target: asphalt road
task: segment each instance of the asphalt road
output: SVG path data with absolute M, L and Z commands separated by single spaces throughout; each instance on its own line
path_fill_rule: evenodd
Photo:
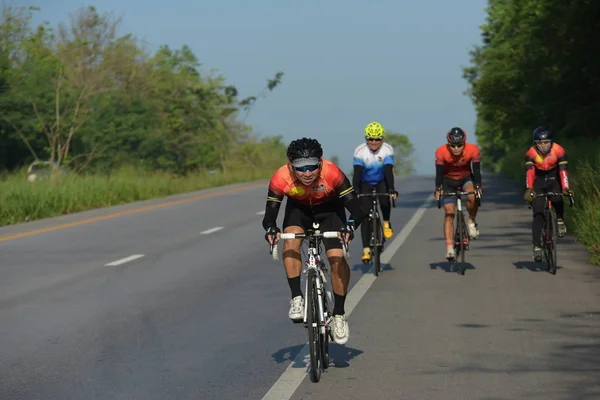
M 261 226 L 267 182 L 235 186 L 0 228 L 0 399 L 304 399 L 308 398 L 349 399 L 600 399 L 600 345 L 597 338 L 600 326 L 600 272 L 586 262 L 585 250 L 568 237 L 559 243 L 559 268 L 556 277 L 538 269 L 532 261 L 529 229 L 530 211 L 521 204 L 521 189 L 501 177 L 486 175 L 484 203 L 478 219 L 481 235 L 467 255 L 469 264 L 465 277 L 451 271 L 444 260 L 445 246 L 441 236 L 442 212 L 432 203 L 422 208 L 432 191 L 432 177 L 410 177 L 397 182 L 401 196 L 391 218 L 396 234 L 384 252 L 385 272 L 377 279 L 360 263 L 360 238 L 353 242 L 351 291 L 348 297 L 350 339 L 345 346 L 331 345 L 332 366 L 316 385 L 307 378 L 303 358 L 307 333 L 287 319 L 289 291 L 281 263 L 271 260 Z

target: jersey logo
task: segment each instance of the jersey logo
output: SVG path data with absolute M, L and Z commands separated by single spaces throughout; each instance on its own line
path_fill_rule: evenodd
M 544 161 L 544 157 L 540 154 L 537 154 L 536 158 L 536 162 L 541 163 Z
M 319 184 L 312 187 L 313 192 L 324 192 L 326 191 L 325 187 L 326 186 L 322 183 Z
M 290 189 L 289 194 L 292 196 L 301 196 L 305 194 L 307 192 L 301 187 L 299 186 L 295 186 Z

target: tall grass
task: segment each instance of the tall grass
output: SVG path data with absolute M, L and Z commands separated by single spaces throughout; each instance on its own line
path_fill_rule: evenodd
M 131 167 L 124 167 L 110 175 L 96 175 L 68 176 L 61 181 L 39 180 L 32 183 L 26 180 L 26 173 L 18 172 L 0 175 L 0 226 L 13 224 L 71 213 L 171 195 L 230 184 L 270 178 L 274 169 L 239 169 L 226 174 L 197 173 L 184 176 L 179 176 L 163 172 L 149 172 Z
M 566 148 L 569 162 L 569 173 L 570 187 L 575 193 L 575 206 L 571 209 L 566 201 L 565 212 L 565 219 L 569 232 L 573 233 L 578 241 L 584 245 L 590 252 L 590 262 L 600 266 L 600 142 L 576 143 L 562 142 L 561 144 Z M 525 172 L 524 165 L 524 156 L 525 150 L 518 152 L 514 152 L 505 157 L 502 169 L 508 176 L 524 185 Z

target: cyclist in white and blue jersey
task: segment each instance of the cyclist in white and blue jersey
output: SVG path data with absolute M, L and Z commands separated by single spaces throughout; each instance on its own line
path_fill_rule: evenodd
M 393 194 L 396 199 L 399 194 L 395 191 L 394 182 L 394 150 L 391 145 L 383 141 L 385 130 L 379 122 L 372 122 L 365 127 L 366 142 L 356 147 L 353 160 L 354 171 L 353 176 L 353 186 L 361 201 L 363 209 L 367 213 L 371 206 L 372 198 L 360 196 L 360 193 L 370 193 L 374 187 L 378 193 L 386 193 Z M 393 236 L 393 230 L 390 223 L 391 205 L 390 196 L 380 196 L 381 213 L 383 220 L 383 236 L 388 239 Z M 370 220 L 365 219 L 361 228 L 361 232 L 363 247 L 362 262 L 370 262 L 371 258 L 369 245 L 371 230 Z

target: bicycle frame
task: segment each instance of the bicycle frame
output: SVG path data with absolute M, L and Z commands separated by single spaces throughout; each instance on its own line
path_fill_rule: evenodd
M 333 312 L 334 301 L 332 291 L 326 289 L 328 282 L 326 277 L 327 267 L 325 263 L 321 258 L 321 239 L 326 238 L 342 238 L 342 243 L 345 256 L 348 257 L 347 244 L 343 235 L 340 231 L 332 231 L 320 232 L 318 223 L 314 222 L 312 229 L 307 229 L 305 233 L 281 233 L 280 240 L 308 239 L 308 256 L 302 273 L 306 276 L 304 296 L 303 325 L 308 330 L 311 361 L 311 377 L 314 382 L 320 381 L 320 371 L 319 362 L 325 370 L 328 366 L 328 338 L 333 339 L 331 332 L 331 323 L 333 319 Z M 316 314 L 309 317 L 308 312 L 310 305 L 316 303 Z M 273 258 L 277 260 L 277 245 L 272 245 L 271 250 Z M 311 283 L 314 287 L 316 292 L 314 298 L 311 296 L 313 292 Z M 316 338 L 314 328 L 317 328 L 318 334 Z
M 557 232 L 557 217 L 552 202 L 552 197 L 565 196 L 561 193 L 551 192 L 537 193 L 535 198 L 544 197 L 545 201 L 543 213 L 544 223 L 542 227 L 541 237 L 542 251 L 543 256 L 542 261 L 546 261 L 547 269 L 551 274 L 555 275 L 557 266 L 557 240 L 555 236 Z M 569 194 L 570 201 L 570 205 L 573 206 L 574 202 L 573 196 Z M 527 206 L 532 209 L 532 203 Z
M 383 238 L 382 226 L 379 211 L 380 204 L 379 201 L 379 196 L 389 196 L 393 207 L 395 207 L 395 201 L 394 196 L 388 193 L 378 193 L 374 187 L 371 192 L 372 193 L 361 194 L 359 196 L 372 197 L 372 202 L 368 217 L 371 224 L 371 234 L 369 246 L 371 249 L 371 253 L 374 260 L 374 273 L 377 277 L 380 272 L 380 254 L 383 249 Z
M 442 198 L 445 197 L 456 197 L 456 216 L 455 220 L 456 222 L 454 230 L 454 244 L 456 255 L 461 257 L 460 274 L 464 275 L 465 271 L 464 267 L 465 257 L 465 251 L 469 249 L 468 245 L 469 241 L 469 236 L 466 222 L 464 220 L 464 216 L 462 202 L 463 196 L 474 195 L 479 206 L 480 202 L 480 197 L 478 192 L 474 191 L 466 191 L 456 190 L 458 191 L 444 193 L 438 200 L 438 208 L 441 208 Z

